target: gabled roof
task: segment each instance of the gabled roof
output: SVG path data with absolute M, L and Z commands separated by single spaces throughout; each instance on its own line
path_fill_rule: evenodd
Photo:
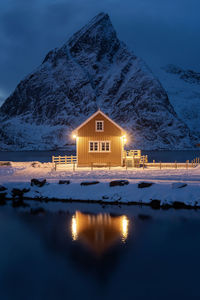
M 85 121 L 81 124 L 75 129 L 74 128 L 73 132 L 77 132 L 79 129 L 85 125 L 97 115 L 100 113 L 101 114 L 112 123 L 119 129 L 123 132 L 125 132 L 125 130 L 110 118 L 104 113 L 99 109 L 97 110 L 99 111 L 97 111 L 93 114 Z

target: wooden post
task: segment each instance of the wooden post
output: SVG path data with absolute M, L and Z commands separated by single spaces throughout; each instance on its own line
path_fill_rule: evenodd
M 144 160 L 143 161 L 143 170 L 145 166 Z
M 160 171 L 161 169 L 161 161 L 160 163 Z
M 75 163 L 73 163 L 73 171 L 75 171 Z
M 192 161 L 192 169 L 193 167 L 193 159 Z
M 59 165 L 60 163 L 60 154 L 58 157 Z
M 54 163 L 54 156 L 52 156 L 52 163 Z
M 186 169 L 188 169 L 188 159 L 186 162 Z
M 153 167 L 155 167 L 155 160 L 153 160 L 153 165 L 154 163 Z
M 175 169 L 177 169 L 177 162 L 175 160 Z

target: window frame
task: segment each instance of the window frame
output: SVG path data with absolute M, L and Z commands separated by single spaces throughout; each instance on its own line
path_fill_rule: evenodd
M 89 151 L 87 152 L 92 153 L 110 153 L 111 151 L 111 141 L 105 140 L 107 141 L 91 141 L 90 139 L 89 144 Z M 94 150 L 94 144 L 97 143 L 98 150 Z M 110 144 L 109 145 L 109 150 L 106 150 L 106 143 Z M 105 150 L 102 150 L 102 144 L 105 143 Z M 91 146 L 90 148 L 91 143 L 93 143 L 93 150 L 91 150 Z
M 95 120 L 95 131 L 98 132 L 104 132 L 104 120 Z M 102 129 L 97 129 L 97 125 L 99 121 L 100 122 L 102 123 Z
M 107 153 L 111 152 L 111 141 L 105 140 L 107 141 L 100 141 L 99 143 L 100 145 L 99 150 L 100 148 L 100 152 L 104 152 Z M 102 150 L 102 144 L 105 143 L 105 150 Z M 107 146 L 106 143 L 110 144 L 109 145 L 109 150 L 106 150 Z
M 99 141 L 89 141 L 89 151 L 87 152 L 95 153 L 99 152 L 99 146 Z M 93 143 L 93 150 L 92 149 L 91 151 L 90 144 Z M 95 149 L 95 145 L 94 147 L 95 143 L 97 143 L 97 147 L 98 149 L 96 150 L 94 150 Z

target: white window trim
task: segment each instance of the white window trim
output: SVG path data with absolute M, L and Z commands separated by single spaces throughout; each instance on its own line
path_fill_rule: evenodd
M 100 141 L 100 148 L 99 146 L 100 152 L 107 153 L 111 152 L 111 141 Z M 102 143 L 109 143 L 109 151 L 105 150 L 102 150 Z M 106 150 L 106 146 L 105 144 L 105 148 Z
M 89 141 L 89 152 L 91 153 L 95 153 L 100 152 L 99 149 L 99 141 Z M 93 150 L 90 150 L 90 143 L 94 143 L 92 144 L 97 143 L 98 145 L 98 150 L 97 151 Z M 93 147 L 94 149 L 94 144 Z
M 92 153 L 110 153 L 111 151 L 111 141 L 107 141 L 109 140 L 105 141 L 89 141 L 88 148 L 89 146 L 89 151 L 87 152 Z M 93 150 L 90 150 L 90 143 L 98 143 L 98 149 L 97 151 Z M 109 143 L 109 151 L 104 150 L 100 150 L 102 149 L 102 143 Z M 106 149 L 106 144 L 105 147 Z M 94 149 L 94 146 L 93 147 Z
M 102 120 L 96 120 L 95 123 L 95 131 L 98 132 L 104 132 L 104 121 Z M 102 122 L 102 130 L 98 130 L 97 127 L 97 122 Z

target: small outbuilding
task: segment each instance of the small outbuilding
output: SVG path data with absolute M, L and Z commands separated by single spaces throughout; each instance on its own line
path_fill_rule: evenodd
M 77 166 L 117 166 L 123 166 L 123 161 L 124 145 L 126 141 L 126 133 L 124 129 L 111 119 L 104 113 L 100 110 L 99 110 L 91 116 L 89 118 L 73 131 L 73 136 L 76 140 L 76 146 Z

